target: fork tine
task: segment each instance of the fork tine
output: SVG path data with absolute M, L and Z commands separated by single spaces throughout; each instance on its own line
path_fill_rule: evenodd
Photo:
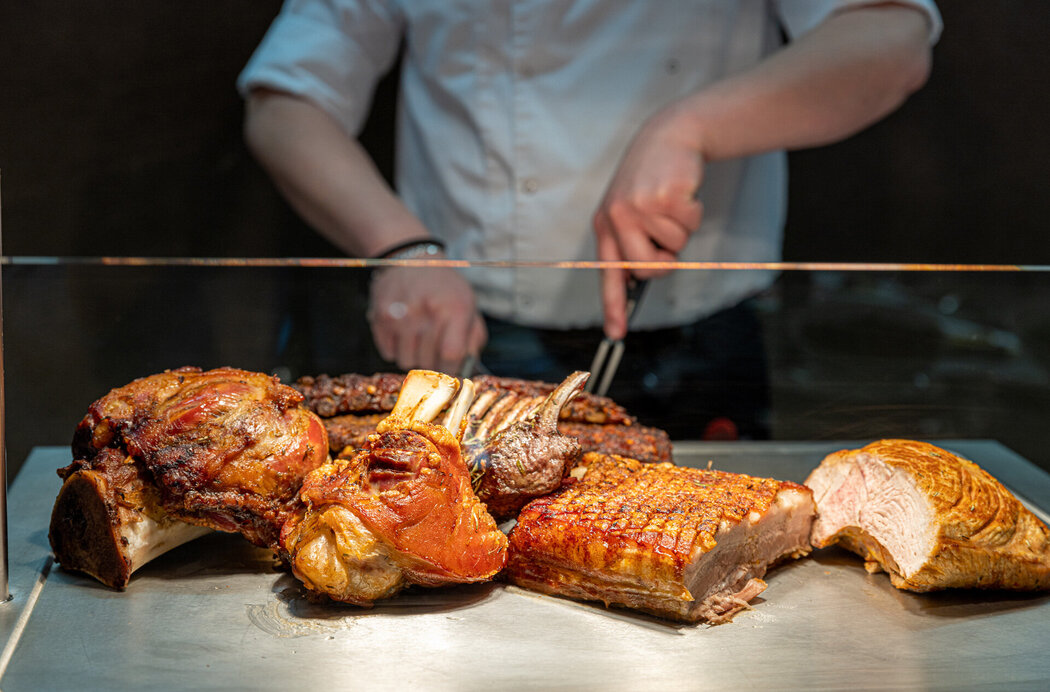
M 585 386 L 584 391 L 589 393 L 593 392 L 600 376 L 600 372 L 604 366 L 613 342 L 609 338 L 604 338 L 600 343 L 591 364 L 590 369 L 591 375 Z
M 606 361 L 604 371 L 601 375 L 601 381 L 594 393 L 600 396 L 605 396 L 607 393 L 618 368 L 624 352 L 624 343 L 621 339 L 613 342 L 609 357 Z

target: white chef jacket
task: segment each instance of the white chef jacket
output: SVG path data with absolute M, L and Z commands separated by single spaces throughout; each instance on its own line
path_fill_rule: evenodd
M 790 36 L 802 35 L 839 8 L 872 3 L 858 0 L 288 0 L 238 80 L 242 94 L 262 85 L 301 96 L 323 108 L 355 137 L 368 114 L 374 85 L 395 61 L 402 39 L 405 45 L 397 126 L 396 187 L 405 204 L 435 236 L 445 240 L 451 257 L 473 260 L 549 261 L 597 258 L 591 219 L 625 149 L 642 123 L 665 104 L 758 62 L 781 44 L 781 28 Z M 685 261 L 777 261 L 786 211 L 786 154 L 780 151 L 707 165 L 700 194 L 705 218 L 678 258 Z M 602 319 L 598 271 L 501 267 L 467 271 L 483 312 L 525 325 L 569 328 L 600 325 Z M 774 277 L 767 271 L 678 271 L 651 283 L 631 328 L 654 328 L 689 323 L 767 287 Z M 907 0 L 929 13 L 931 42 L 939 35 L 941 21 L 932 0 Z

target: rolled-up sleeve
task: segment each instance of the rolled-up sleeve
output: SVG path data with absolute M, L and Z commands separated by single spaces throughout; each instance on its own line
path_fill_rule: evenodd
M 293 94 L 310 100 L 334 117 L 349 134 L 357 135 L 368 113 L 375 84 L 390 68 L 396 58 L 404 24 L 399 13 L 385 0 L 288 0 L 283 7 L 237 80 L 237 88 L 244 97 L 253 89 L 265 87 Z
M 885 4 L 885 0 L 777 0 L 776 4 L 781 21 L 789 36 L 795 38 L 811 30 L 832 14 L 841 10 L 881 4 Z M 927 15 L 929 26 L 929 45 L 936 44 L 943 28 L 943 21 L 933 0 L 895 0 L 894 4 L 911 6 Z

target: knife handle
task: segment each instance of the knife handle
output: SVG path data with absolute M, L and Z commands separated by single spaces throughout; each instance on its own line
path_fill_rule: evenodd
M 638 279 L 630 277 L 627 283 L 626 308 L 626 319 L 628 328 L 637 309 L 645 293 L 648 283 L 648 279 Z

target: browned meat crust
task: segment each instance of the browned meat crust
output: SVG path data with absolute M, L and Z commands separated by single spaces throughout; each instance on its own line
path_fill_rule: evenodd
M 462 459 L 459 438 L 462 418 L 474 394 L 472 385 L 433 371 L 410 371 L 395 407 L 362 448 L 347 458 L 325 464 L 307 476 L 301 489 L 301 507 L 282 528 L 281 548 L 297 577 L 311 590 L 341 601 L 363 605 L 392 595 L 409 583 L 430 586 L 488 580 L 505 565 L 507 539 L 472 490 L 470 474 Z M 447 404 L 449 413 L 440 425 L 431 422 Z
M 544 399 L 508 393 L 503 389 L 501 396 L 474 400 L 470 408 L 463 442 L 464 456 L 470 469 L 474 491 L 497 520 L 513 518 L 530 499 L 546 494 L 559 487 L 564 477 L 580 458 L 581 449 L 577 440 L 560 432 L 558 427 L 560 412 L 568 402 L 582 390 L 589 376 L 587 372 L 577 371 L 572 373 Z M 502 405 L 506 399 L 510 406 Z
M 108 477 L 107 485 L 119 493 L 124 486 L 123 472 L 113 460 L 113 451 L 119 452 L 120 463 L 135 466 L 135 476 L 151 485 L 164 512 L 171 517 L 223 531 L 239 532 L 258 545 L 272 547 L 305 475 L 326 460 L 328 449 L 326 434 L 319 418 L 301 406 L 302 395 L 268 375 L 229 368 L 201 372 L 198 368 L 183 368 L 146 377 L 114 390 L 92 404 L 76 430 L 72 447 L 75 461 L 58 473 L 65 481 L 78 472 L 90 470 Z
M 663 430 L 634 423 L 627 425 L 603 425 L 585 424 L 564 420 L 559 423 L 559 431 L 564 435 L 577 438 L 583 452 L 597 452 L 622 456 L 648 463 L 670 462 L 672 458 L 672 445 L 669 435 Z
M 625 409 L 608 398 L 582 392 L 563 407 L 560 416 L 561 420 L 595 424 L 631 424 L 634 419 L 628 415 Z M 555 388 L 557 384 L 511 378 L 505 378 L 488 375 L 482 375 L 474 380 L 479 395 L 488 390 L 498 390 L 509 391 L 523 397 L 547 397 Z
M 404 376 L 399 374 L 383 373 L 364 375 L 350 373 L 333 377 L 326 375 L 299 378 L 294 387 L 303 394 L 305 405 L 323 418 L 352 413 L 372 413 L 390 411 L 396 401 Z M 561 419 L 575 422 L 599 424 L 627 424 L 634 421 L 624 409 L 606 397 L 582 393 L 562 408 Z M 487 375 L 472 378 L 478 395 L 488 390 L 501 390 L 510 392 L 522 397 L 546 398 L 555 388 L 556 384 Z
M 304 403 L 308 408 L 324 418 L 349 413 L 376 412 L 389 412 L 394 406 L 404 380 L 404 375 L 392 373 L 377 373 L 370 375 L 350 373 L 334 377 L 324 374 L 313 377 L 302 377 L 292 386 L 304 396 Z
M 809 551 L 808 534 L 814 512 L 811 493 L 798 484 L 710 470 L 676 467 L 670 464 L 645 465 L 635 460 L 588 454 L 573 475 L 586 470 L 579 482 L 568 481 L 553 493 L 529 503 L 519 515 L 510 537 L 510 554 L 506 574 L 514 584 L 548 593 L 627 606 L 668 618 L 690 622 L 725 620 L 765 587 L 761 579 L 768 566 L 785 557 L 802 555 Z
M 157 491 L 139 465 L 127 462 L 126 455 L 112 448 L 100 452 L 90 465 L 83 462 L 61 469 L 66 477 L 53 509 L 49 537 L 54 552 L 65 569 L 83 572 L 114 588 L 124 588 L 136 567 L 136 554 L 124 536 L 123 527 L 144 521 L 145 516 L 159 521 L 163 515 Z
M 996 480 L 974 463 L 928 443 L 908 440 L 881 440 L 857 450 L 843 450 L 829 455 L 805 482 L 814 490 L 820 515 L 813 528 L 812 541 L 818 547 L 838 543 L 863 557 L 869 571 L 886 570 L 895 587 L 920 592 L 954 587 L 1029 590 L 1050 589 L 1050 530 Z
M 563 435 L 577 439 L 583 452 L 599 452 L 628 457 L 647 463 L 672 461 L 672 446 L 669 436 L 662 430 L 637 424 L 627 425 L 597 425 L 561 420 L 558 425 L 559 432 Z M 362 415 L 346 414 L 322 420 L 328 432 L 331 448 L 341 456 L 348 456 L 353 450 L 361 448 L 386 414 L 368 414 Z
M 374 433 L 379 422 L 386 417 L 386 413 L 359 414 L 345 414 L 323 419 L 323 423 L 328 433 L 330 446 L 335 456 L 347 458 L 356 450 L 363 448 L 369 435 Z

